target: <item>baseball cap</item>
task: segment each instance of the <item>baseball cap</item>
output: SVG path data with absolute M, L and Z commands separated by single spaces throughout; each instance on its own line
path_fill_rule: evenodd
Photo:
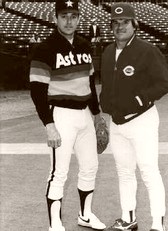
M 59 11 L 63 12 L 61 11 L 66 12 L 79 12 L 78 5 L 78 0 L 56 0 L 56 12 L 61 12 Z
M 112 4 L 111 11 L 111 18 L 112 20 L 115 19 L 123 18 L 128 19 L 135 19 L 135 15 L 134 8 L 128 3 L 117 3 L 113 5 Z

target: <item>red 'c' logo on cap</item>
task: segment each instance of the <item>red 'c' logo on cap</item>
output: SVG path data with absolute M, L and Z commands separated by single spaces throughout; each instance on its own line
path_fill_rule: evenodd
M 123 12 L 123 8 L 121 7 L 117 7 L 115 10 L 116 15 L 117 14 L 121 14 Z

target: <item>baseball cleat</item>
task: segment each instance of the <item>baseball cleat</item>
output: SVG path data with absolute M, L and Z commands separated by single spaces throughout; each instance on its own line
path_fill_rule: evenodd
M 166 231 L 166 229 L 164 225 L 162 230 L 154 229 L 150 229 L 150 231 Z
M 117 219 L 114 224 L 114 225 L 111 226 L 106 229 L 106 231 L 118 231 L 127 230 L 136 231 L 138 228 L 137 222 L 136 220 L 132 222 L 128 223 L 124 221 L 121 219 Z
M 49 231 L 65 231 L 65 229 L 62 225 L 58 225 L 60 226 L 52 228 L 50 226 Z
M 78 225 L 94 229 L 99 230 L 104 230 L 106 228 L 105 224 L 100 221 L 92 212 L 89 216 L 90 217 L 85 218 L 87 217 L 81 216 L 79 213 L 78 220 Z

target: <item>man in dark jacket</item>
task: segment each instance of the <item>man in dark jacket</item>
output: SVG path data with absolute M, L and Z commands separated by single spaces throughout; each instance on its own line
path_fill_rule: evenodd
M 118 219 L 112 226 L 107 229 L 108 231 L 119 230 L 137 230 L 138 226 L 136 218 L 136 198 L 137 184 L 135 172 L 137 166 L 139 167 L 142 178 L 147 188 L 149 194 L 151 214 L 153 221 L 150 231 L 164 231 L 165 229 L 163 222 L 165 211 L 165 191 L 158 165 L 158 134 L 159 118 L 157 109 L 153 102 L 159 99 L 168 92 L 168 68 L 164 57 L 159 50 L 151 44 L 138 38 L 135 33 L 138 26 L 133 7 L 127 3 L 117 3 L 112 6 L 112 20 L 111 24 L 115 39 L 115 43 L 108 46 L 105 50 L 102 57 L 101 73 L 102 83 L 102 89 L 100 97 L 100 101 L 103 112 L 110 114 L 110 142 L 115 161 L 119 179 L 120 200 L 122 212 L 121 219 Z

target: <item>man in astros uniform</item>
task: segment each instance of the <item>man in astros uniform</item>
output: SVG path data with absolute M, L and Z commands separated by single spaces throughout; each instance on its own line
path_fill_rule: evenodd
M 30 74 L 31 96 L 36 107 L 39 116 L 45 126 L 48 140 L 48 146 L 51 147 L 51 169 L 48 181 L 47 193 L 46 193 L 48 208 L 50 226 L 48 231 L 65 231 L 61 218 L 61 203 L 64 194 L 63 191 L 69 168 L 71 155 L 74 149 L 79 165 L 78 184 L 78 189 L 81 207 L 79 212 L 78 221 L 78 225 L 84 226 L 99 230 L 105 229 L 105 225 L 93 214 L 91 209 L 93 193 L 94 192 L 96 175 L 98 168 L 98 161 L 96 137 L 94 122 L 97 123 L 101 122 L 100 112 L 97 98 L 93 76 L 94 71 L 92 61 L 90 47 L 87 41 L 75 34 L 75 31 L 79 22 L 78 0 L 57 0 L 56 5 L 56 20 L 57 28 L 51 37 L 47 38 L 47 40 L 39 45 L 34 54 L 31 64 Z

